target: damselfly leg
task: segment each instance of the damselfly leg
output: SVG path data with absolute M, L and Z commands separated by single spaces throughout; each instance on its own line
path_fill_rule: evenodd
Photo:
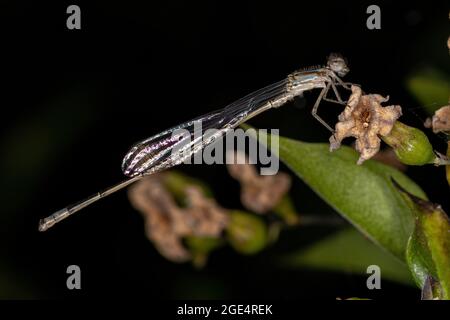
M 346 89 L 351 90 L 345 82 L 344 84 L 337 76 L 336 79 L 330 79 L 320 93 L 313 107 L 311 112 L 312 116 L 324 126 L 331 132 L 334 133 L 334 129 L 323 120 L 318 114 L 318 109 L 320 104 L 322 100 L 329 102 L 338 104 L 342 105 L 346 105 L 348 103 L 345 101 L 343 101 L 336 87 L 338 85 L 343 87 Z M 328 95 L 330 87 L 331 87 L 337 100 L 329 98 Z M 340 83 L 337 80 L 341 81 Z

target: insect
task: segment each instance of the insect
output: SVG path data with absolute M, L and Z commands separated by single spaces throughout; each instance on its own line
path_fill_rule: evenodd
M 327 60 L 327 65 L 294 72 L 288 75 L 285 79 L 258 90 L 230 104 L 224 108 L 207 114 L 164 131 L 133 145 L 123 159 L 122 170 L 128 179 L 95 194 L 79 202 L 68 206 L 41 220 L 39 224 L 39 230 L 44 231 L 76 212 L 97 201 L 129 185 L 147 175 L 174 167 L 236 127 L 257 115 L 271 108 L 278 108 L 298 96 L 302 96 L 304 92 L 316 89 L 322 89 L 312 109 L 312 115 L 329 130 L 333 132 L 332 128 L 317 114 L 319 106 L 322 100 L 345 105 L 338 92 L 337 85 L 349 90 L 351 85 L 341 80 L 349 71 L 346 61 L 340 54 L 331 54 Z M 184 129 L 190 133 L 190 138 L 176 133 L 178 129 Z M 218 129 L 215 134 L 205 137 L 204 132 L 211 128 Z M 336 100 L 328 97 L 330 87 L 334 93 Z M 180 146 L 187 152 L 171 152 Z M 197 123 L 201 123 L 201 133 L 195 130 Z

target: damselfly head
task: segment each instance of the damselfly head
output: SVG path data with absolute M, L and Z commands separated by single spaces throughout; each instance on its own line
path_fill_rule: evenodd
M 346 59 L 340 54 L 336 53 L 332 53 L 328 56 L 327 61 L 327 67 L 337 74 L 338 76 L 343 77 L 350 71 Z

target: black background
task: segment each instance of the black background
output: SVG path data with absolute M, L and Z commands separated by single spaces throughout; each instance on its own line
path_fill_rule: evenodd
M 295 69 L 324 63 L 329 52 L 340 52 L 348 58 L 351 69 L 347 80 L 360 84 L 367 91 L 391 96 L 391 102 L 407 108 L 421 107 L 405 89 L 405 78 L 415 69 L 432 63 L 439 68 L 449 70 L 445 46 L 448 33 L 448 8 L 443 1 L 421 2 L 381 1 L 307 1 L 277 2 L 242 1 L 238 3 L 203 1 L 136 2 L 86 1 L 48 3 L 42 2 L 11 1 L 2 3 L 0 24 L 2 60 L 0 76 L 3 80 L 1 88 L 1 175 L 0 259 L 3 293 L 5 298 L 62 297 L 110 297 L 195 298 L 263 297 L 272 298 L 325 297 L 333 299 L 337 296 L 402 297 L 418 299 L 419 291 L 388 282 L 379 293 L 366 291 L 364 277 L 307 271 L 288 272 L 274 268 L 268 263 L 273 255 L 308 243 L 330 231 L 322 228 L 302 234 L 287 232 L 276 246 L 254 257 L 243 257 L 226 248 L 214 254 L 205 270 L 196 272 L 190 265 L 177 265 L 163 259 L 145 238 L 141 217 L 130 207 L 124 191 L 109 197 L 46 233 L 37 232 L 37 220 L 64 206 L 121 180 L 121 158 L 132 143 L 201 114 L 221 107 L 256 89 L 281 79 Z M 309 115 L 309 108 L 297 109 L 291 105 L 303 106 L 297 101 L 288 106 L 262 115 L 250 123 L 260 128 L 279 128 L 283 135 L 308 141 L 327 142 L 329 133 Z M 184 166 L 185 172 L 204 179 L 211 184 L 220 203 L 228 207 L 239 206 L 239 190 L 222 166 Z M 448 187 L 443 179 L 434 179 L 439 169 L 431 168 L 410 169 L 409 174 L 424 188 L 431 199 L 444 199 L 444 208 L 448 209 Z M 303 195 L 299 200 L 299 207 L 306 211 L 333 212 L 304 186 L 297 182 Z M 67 291 L 65 267 L 75 263 L 82 268 L 82 291 Z M 366 7 L 377 3 L 382 9 L 382 30 L 366 29 Z M 67 30 L 66 25 L 66 7 L 74 3 L 81 7 L 82 30 Z M 325 118 L 335 117 L 339 109 L 331 106 L 321 108 Z M 316 93 L 305 96 L 307 105 L 313 103 Z M 421 122 L 413 116 L 405 115 L 411 125 Z

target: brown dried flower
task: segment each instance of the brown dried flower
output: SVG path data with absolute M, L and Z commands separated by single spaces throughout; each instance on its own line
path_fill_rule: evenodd
M 444 106 L 437 110 L 431 119 L 429 117 L 425 123 L 425 127 L 430 128 L 432 128 L 433 132 L 436 133 L 442 132 L 446 132 L 450 133 L 450 105 L 448 106 Z
M 200 188 L 196 186 L 191 186 L 185 189 L 189 204 L 185 211 L 185 220 L 191 229 L 191 235 L 207 237 L 219 237 L 220 235 L 227 225 L 229 221 L 229 216 L 226 210 L 218 205 L 214 199 L 210 198 L 206 198 Z
M 228 223 L 228 215 L 226 210 L 217 205 L 213 199 L 206 198 L 198 186 L 188 186 L 185 191 L 189 206 L 186 208 L 179 207 L 167 189 L 164 184 L 164 174 L 155 174 L 141 180 L 129 188 L 128 194 L 131 205 L 142 214 L 145 220 L 145 224 L 146 234 L 149 240 L 152 241 L 159 252 L 168 259 L 175 262 L 185 262 L 192 258 L 190 252 L 182 245 L 182 238 L 188 236 L 205 236 L 218 237 Z
M 227 165 L 230 175 L 241 183 L 241 202 L 246 208 L 256 213 L 262 214 L 267 212 L 274 208 L 280 201 L 285 194 L 289 191 L 291 184 L 291 178 L 287 173 L 279 172 L 274 175 L 262 176 L 258 175 L 255 166 L 249 163 L 248 159 L 244 153 L 240 152 L 236 152 L 235 154 L 237 161 Z
M 139 211 L 144 216 L 146 234 L 149 240 L 153 242 L 157 250 L 168 259 L 177 262 L 183 262 L 191 259 L 190 253 L 184 248 L 180 239 L 180 227 L 177 219 L 180 215 L 176 214 L 177 208 L 175 203 L 170 195 L 162 184 L 162 180 L 160 175 L 154 175 L 140 181 L 131 187 L 128 192 L 129 199 L 133 207 Z
M 377 94 L 362 95 L 362 91 L 360 87 L 352 85 L 352 93 L 345 109 L 339 116 L 339 121 L 335 127 L 335 133 L 330 138 L 330 152 L 339 148 L 343 139 L 351 136 L 356 138 L 355 148 L 360 153 L 360 157 L 357 163 L 361 164 L 366 160 L 374 156 L 380 150 L 380 140 L 379 135 L 384 136 L 389 134 L 395 122 L 402 114 L 400 106 L 396 105 L 392 106 L 382 107 L 381 103 L 388 101 L 388 97 L 386 98 Z

